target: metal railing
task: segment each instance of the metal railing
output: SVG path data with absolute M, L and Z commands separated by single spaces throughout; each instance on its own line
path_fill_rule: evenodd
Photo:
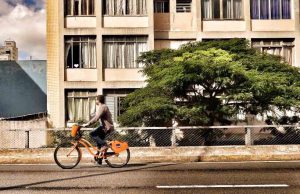
M 164 147 L 187 146 L 224 146 L 245 145 L 249 146 L 258 145 L 271 145 L 294 144 L 300 144 L 300 125 L 240 125 L 238 126 L 199 126 L 177 127 L 141 127 L 117 128 L 114 132 L 107 136 L 106 140 L 113 140 L 127 141 L 131 147 Z M 0 129 L 0 133 L 1 137 L 0 142 L 0 149 L 17 148 L 51 148 L 55 147 L 59 144 L 71 140 L 70 132 L 69 128 L 58 129 L 6 129 Z M 83 137 L 93 142 L 89 135 L 91 128 L 82 129 Z

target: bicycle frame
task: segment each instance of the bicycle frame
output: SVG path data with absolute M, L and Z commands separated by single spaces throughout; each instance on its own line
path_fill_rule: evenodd
M 82 153 L 82 151 L 80 147 L 79 148 L 79 144 L 83 145 L 88 151 L 92 156 L 97 157 L 99 157 L 92 151 L 98 152 L 96 151 L 101 151 L 96 148 L 97 147 L 92 146 L 92 144 L 88 141 L 83 138 L 80 138 L 76 143 L 72 142 L 73 146 L 74 144 L 74 148 L 77 147 L 78 147 L 81 153 Z M 92 149 L 92 150 L 90 149 L 91 147 Z
M 100 150 L 93 146 L 92 145 L 90 142 L 83 138 L 81 138 L 75 143 L 76 142 L 71 142 L 74 146 L 74 148 L 70 151 L 71 152 L 66 155 L 68 155 L 77 147 L 78 147 L 81 153 L 82 156 L 82 151 L 80 147 L 79 148 L 79 144 L 83 145 L 88 151 L 92 156 L 97 157 L 99 156 L 93 153 L 95 152 L 92 151 L 99 152 L 100 152 Z M 106 155 L 107 153 L 104 155 L 106 156 L 110 156 L 111 154 Z M 114 152 L 113 154 L 115 154 Z M 109 142 L 108 143 L 109 145 Z

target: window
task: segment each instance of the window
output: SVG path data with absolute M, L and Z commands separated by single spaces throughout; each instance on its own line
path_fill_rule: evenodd
M 103 11 L 104 15 L 114 16 L 131 15 L 146 15 L 147 13 L 147 6 L 146 1 L 148 0 L 103 0 Z
M 94 16 L 95 9 L 95 5 L 94 0 L 65 0 L 65 15 L 68 16 Z
M 154 13 L 169 13 L 169 0 L 154 0 Z
M 96 37 L 94 36 L 88 37 L 90 36 L 76 36 L 72 37 L 66 37 L 65 40 L 65 64 L 67 68 L 96 68 Z
M 252 46 L 255 48 L 259 49 L 261 52 L 271 54 L 280 56 L 287 62 L 292 65 L 293 63 L 293 54 L 294 40 L 292 39 L 252 39 Z
M 191 12 L 191 6 L 192 0 L 176 0 L 176 12 Z
M 125 111 L 123 107 L 123 103 L 126 96 L 134 91 L 134 89 L 105 89 L 104 88 L 103 93 L 105 96 L 105 102 L 109 109 L 112 115 L 113 119 L 113 120 L 116 124 L 118 121 L 118 117 Z
M 90 120 L 92 113 L 93 115 L 96 111 L 96 94 L 97 96 L 96 90 L 76 90 L 70 91 L 70 90 L 66 92 L 66 98 L 67 96 L 66 102 L 67 110 L 66 114 L 68 123 L 69 122 L 77 122 L 81 121 L 86 122 Z
M 251 18 L 254 19 L 291 19 L 291 0 L 251 0 Z
M 148 50 L 147 41 L 147 36 L 104 36 L 103 39 L 103 56 L 104 64 L 106 68 L 141 68 L 143 64 L 137 62 L 137 60 L 141 53 L 144 52 Z
M 243 1 L 241 0 L 202 0 L 202 17 L 204 20 L 221 19 L 236 20 L 243 19 Z
M 122 109 L 122 104 L 125 98 L 125 96 L 106 96 L 105 98 L 105 102 L 109 109 L 112 115 L 112 117 L 113 121 L 117 123 L 118 122 L 118 118 L 124 111 L 123 107 Z

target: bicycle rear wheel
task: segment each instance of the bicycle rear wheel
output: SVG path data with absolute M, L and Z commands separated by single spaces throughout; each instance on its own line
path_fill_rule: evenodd
M 126 166 L 130 159 L 130 153 L 129 149 L 125 150 L 126 151 L 121 152 L 118 154 L 114 154 L 114 153 L 110 147 L 107 151 L 107 156 L 105 160 L 105 161 L 108 165 L 109 166 L 113 168 L 120 168 Z
M 65 169 L 71 169 L 77 166 L 81 159 L 81 153 L 78 147 L 74 147 L 74 145 L 70 143 L 71 144 L 61 144 L 55 149 L 54 154 L 54 159 L 57 165 L 62 168 Z

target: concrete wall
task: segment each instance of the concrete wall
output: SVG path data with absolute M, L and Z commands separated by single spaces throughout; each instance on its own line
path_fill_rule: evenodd
M 65 27 L 68 28 L 96 28 L 96 17 L 66 17 L 65 20 Z
M 174 147 L 164 148 L 160 147 L 152 148 L 147 147 L 135 148 L 130 148 L 131 156 L 129 163 L 139 163 L 170 162 L 226 162 L 249 161 L 283 161 L 300 160 L 300 145 L 277 145 L 275 146 L 223 146 L 201 147 Z M 54 149 L 47 148 L 49 149 L 24 149 L 20 150 L 10 149 L 0 149 L 0 164 L 53 164 L 54 162 L 53 155 Z M 80 164 L 87 163 L 94 163 L 93 157 L 83 148 L 83 156 Z
M 45 119 L 40 119 L 42 120 L 26 121 L 0 121 L 0 149 L 15 148 L 24 148 L 29 145 L 29 148 L 39 148 L 47 145 L 49 139 L 48 136 L 48 132 L 44 130 L 47 128 L 47 123 Z M 25 131 L 27 130 L 28 132 Z M 33 130 L 35 131 L 30 131 Z

